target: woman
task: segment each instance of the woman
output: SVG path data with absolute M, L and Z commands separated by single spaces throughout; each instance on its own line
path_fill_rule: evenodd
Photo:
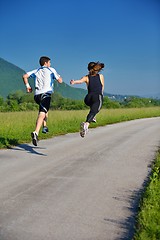
M 88 65 L 88 71 L 89 71 L 88 75 L 87 75 L 83 77 L 79 80 L 71 80 L 70 83 L 71 85 L 76 84 L 86 83 L 88 89 L 88 93 L 85 98 L 84 101 L 86 105 L 90 107 L 90 110 L 88 116 L 87 114 L 86 122 L 82 122 L 80 125 L 80 134 L 83 138 L 88 131 L 89 124 L 94 121 L 95 121 L 95 117 L 98 112 L 100 111 L 102 104 L 103 100 L 104 82 L 104 76 L 101 74 L 98 73 L 104 68 L 104 63 L 96 62 L 90 62 Z

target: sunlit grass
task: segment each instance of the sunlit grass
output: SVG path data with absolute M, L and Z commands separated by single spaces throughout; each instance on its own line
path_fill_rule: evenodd
M 8 147 L 9 146 L 31 141 L 30 134 L 35 128 L 35 124 L 38 112 L 34 111 L 30 111 L 26 112 L 10 112 L 0 113 L 0 148 Z M 79 128 L 80 122 L 85 121 L 87 115 L 89 110 L 74 110 L 72 111 L 50 111 L 49 114 L 48 124 L 49 130 L 49 134 L 45 135 L 40 132 L 39 139 L 45 138 L 49 138 L 54 136 L 74 132 L 78 132 Z M 155 117 L 160 116 L 160 107 L 154 107 L 152 108 L 146 108 L 124 109 L 102 109 L 97 115 L 97 123 L 90 126 L 91 127 L 103 126 L 108 124 L 135 119 L 142 118 Z
M 160 152 L 159 152 L 155 163 L 153 167 L 152 173 L 149 184 L 147 187 L 145 192 L 141 200 L 140 206 L 140 210 L 138 216 L 137 223 L 137 227 L 135 235 L 134 240 L 156 240 L 160 239 Z

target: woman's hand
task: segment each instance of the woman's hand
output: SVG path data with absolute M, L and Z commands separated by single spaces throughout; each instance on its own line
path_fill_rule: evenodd
M 70 80 L 70 84 L 73 85 L 74 84 L 74 80 Z

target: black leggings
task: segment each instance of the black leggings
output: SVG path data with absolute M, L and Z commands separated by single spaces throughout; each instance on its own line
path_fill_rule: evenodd
M 103 100 L 103 96 L 102 94 L 90 93 L 88 94 L 87 94 L 84 100 L 85 104 L 90 107 L 90 111 L 88 115 L 87 114 L 86 122 L 90 122 L 88 123 L 92 122 L 92 121 L 95 116 L 100 110 L 102 106 Z

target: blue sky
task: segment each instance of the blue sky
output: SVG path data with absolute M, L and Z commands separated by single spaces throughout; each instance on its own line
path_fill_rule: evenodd
M 7 0 L 0 3 L 0 15 L 1 27 L 0 31 L 1 35 L 0 40 L 0 57 L 10 62 L 27 71 L 39 67 L 38 61 L 40 56 L 45 55 L 49 56 L 52 61 L 52 65 L 63 78 L 64 82 L 69 83 L 70 79 L 78 79 L 87 74 L 87 64 L 91 61 L 100 61 L 105 63 L 105 68 L 103 72 L 105 79 L 105 92 L 116 94 L 135 94 L 140 95 L 160 93 L 160 0 L 83 0 L 79 1 L 71 0 L 50 0 L 46 1 L 38 0 L 29 0 L 25 1 L 13 0 Z M 85 84 L 80 86 L 85 89 Z

